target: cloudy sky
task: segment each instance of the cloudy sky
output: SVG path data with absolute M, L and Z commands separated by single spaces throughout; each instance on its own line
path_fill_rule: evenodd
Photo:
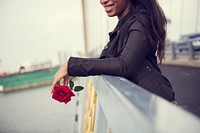
M 58 64 L 58 51 L 62 51 L 61 52 L 64 57 L 64 53 L 71 54 L 75 54 L 78 52 L 83 50 L 82 23 L 82 17 L 81 0 L 0 0 L 0 62 L 0 72 L 5 71 L 13 71 L 22 63 L 31 61 L 36 63 L 41 62 L 48 60 L 52 60 L 54 64 Z
M 0 0 L 0 72 L 5 71 L 15 71 L 19 65 L 25 62 L 42 62 L 47 60 L 51 60 L 54 64 L 58 64 L 58 50 L 64 55 L 75 55 L 79 52 L 83 52 L 84 45 L 83 45 L 82 16 L 81 0 Z M 180 36 L 180 34 L 186 34 L 195 32 L 196 30 L 200 31 L 200 12 L 198 16 L 197 6 L 198 0 L 159 0 L 160 3 L 165 12 L 166 16 L 171 19 L 171 23 L 168 27 L 168 36 L 171 40 L 176 41 Z M 95 0 L 98 2 L 99 4 L 99 0 Z
M 166 15 L 171 21 L 171 22 L 168 26 L 168 37 L 173 41 L 175 41 L 179 39 L 180 35 L 193 33 L 197 31 L 200 32 L 200 0 L 158 0 Z

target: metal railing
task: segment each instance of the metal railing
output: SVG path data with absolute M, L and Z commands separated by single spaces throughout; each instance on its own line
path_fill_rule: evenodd
M 194 60 L 199 58 L 195 58 L 200 55 L 200 52 L 198 51 L 196 51 L 194 50 L 193 41 L 188 41 L 187 44 L 188 42 L 187 47 L 188 45 L 188 50 L 184 51 L 179 51 L 176 47 L 175 42 L 170 42 L 166 51 L 166 54 L 167 56 L 171 56 L 171 59 L 184 58 L 188 58 L 188 60 Z
M 177 107 L 169 102 L 147 91 L 140 87 L 125 79 L 120 77 L 107 76 L 102 76 L 89 77 L 86 82 L 88 86 L 82 104 L 82 109 L 79 113 L 79 133 L 184 133 L 199 133 L 200 129 L 200 119 L 180 107 Z

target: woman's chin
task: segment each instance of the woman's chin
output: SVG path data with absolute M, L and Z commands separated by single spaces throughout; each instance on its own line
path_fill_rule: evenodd
M 108 18 L 109 17 L 113 17 L 117 15 L 112 13 L 111 13 L 107 13 Z

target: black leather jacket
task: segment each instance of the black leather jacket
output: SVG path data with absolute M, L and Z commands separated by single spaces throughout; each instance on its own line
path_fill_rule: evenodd
M 140 17 L 143 21 L 143 23 L 139 20 L 137 18 L 133 12 L 130 12 L 120 20 L 114 30 L 109 34 L 110 40 L 101 54 L 100 58 L 82 58 L 70 57 L 68 64 L 68 72 L 70 76 L 84 76 L 99 75 L 103 74 L 107 75 L 120 76 L 124 77 L 133 82 L 137 84 L 145 89 L 158 95 L 169 101 L 174 100 L 174 93 L 171 85 L 169 81 L 162 75 L 160 70 L 157 64 L 157 59 L 155 55 L 156 49 L 151 46 L 148 40 L 146 31 L 149 26 L 147 16 L 142 10 L 140 13 Z

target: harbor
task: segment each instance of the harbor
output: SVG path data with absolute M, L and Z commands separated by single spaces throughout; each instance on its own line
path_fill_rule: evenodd
M 37 87 L 35 88 L 9 92 L 5 93 L 0 93 L 0 107 L 1 105 L 0 114 L 0 133 L 74 133 L 76 108 L 76 97 L 74 97 L 70 103 L 66 105 L 58 102 L 52 99 L 50 94 L 51 88 L 50 86 L 43 86 L 41 87 Z
M 1 86 L 0 93 L 11 91 L 15 91 L 18 90 L 31 88 L 43 86 L 50 85 L 53 78 L 53 76 L 56 72 L 58 69 L 58 65 L 57 67 L 41 69 L 36 70 L 27 72 L 19 73 L 15 73 L 7 75 L 3 77 L 0 77 L 0 84 Z

